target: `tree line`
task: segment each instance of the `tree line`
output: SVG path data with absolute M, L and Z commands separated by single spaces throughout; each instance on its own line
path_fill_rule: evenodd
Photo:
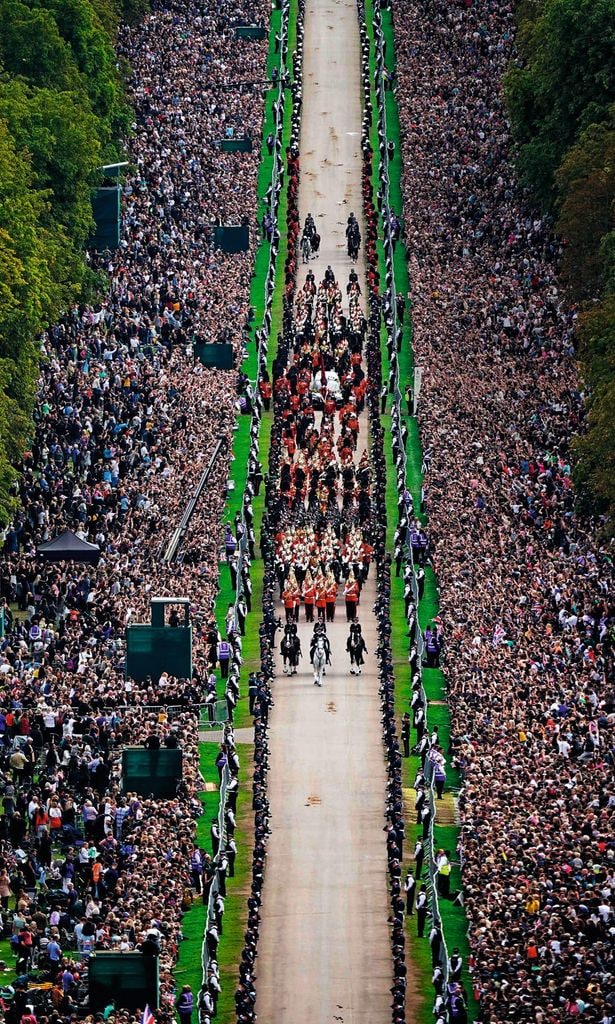
M 130 111 L 125 98 L 122 70 L 113 47 L 121 21 L 142 17 L 146 0 L 0 0 L 0 523 L 5 523 L 14 509 L 15 466 L 26 451 L 32 434 L 32 419 L 40 361 L 40 333 L 86 294 L 92 283 L 84 256 L 84 245 L 93 228 L 91 197 L 93 188 L 101 180 L 101 165 L 121 158 L 121 142 L 129 130 Z
M 555 229 L 564 242 L 561 275 L 572 299 L 579 304 L 577 343 L 582 375 L 587 391 L 586 431 L 575 439 L 575 480 L 581 505 L 587 513 L 596 512 L 607 516 L 607 533 L 613 537 L 615 517 L 615 0 L 523 0 L 517 11 L 517 57 L 506 74 L 505 94 L 518 154 L 518 173 L 537 204 L 554 217 Z

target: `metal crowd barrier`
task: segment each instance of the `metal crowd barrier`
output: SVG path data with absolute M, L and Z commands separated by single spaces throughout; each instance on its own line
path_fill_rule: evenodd
M 383 188 L 383 227 L 387 285 L 390 309 L 386 310 L 385 320 L 391 352 L 391 364 L 389 386 L 392 390 L 392 427 L 399 440 L 401 463 L 397 468 L 397 484 L 400 495 L 407 486 L 407 456 L 401 433 L 403 418 L 401 405 L 402 395 L 399 384 L 399 363 L 397 357 L 397 336 L 398 328 L 394 265 L 394 245 L 391 232 L 390 217 L 390 183 L 388 165 L 386 111 L 386 101 L 383 76 L 385 67 L 381 13 L 376 4 L 374 10 L 374 37 L 376 45 L 376 70 L 375 83 L 378 105 L 379 166 L 381 183 Z M 435 859 L 434 827 L 436 816 L 436 804 L 433 781 L 433 766 L 428 757 L 425 762 L 425 777 L 428 784 L 428 804 L 430 812 L 430 821 L 426 857 L 428 870 L 430 907 L 433 921 L 441 933 L 440 959 L 445 991 L 448 983 L 449 969 L 449 956 L 443 929 L 437 890 L 437 871 Z M 428 730 L 427 715 L 427 697 L 422 681 L 422 660 L 424 647 L 418 614 L 419 603 L 418 586 L 411 550 L 406 543 L 405 562 L 412 566 L 412 591 L 416 610 L 413 639 L 417 649 L 417 670 L 420 681 L 420 691 L 425 709 L 425 729 Z
M 284 67 L 288 46 L 288 31 L 289 3 L 283 3 L 280 33 L 280 71 L 277 84 L 277 100 L 273 102 L 274 121 L 274 143 L 271 185 L 269 192 L 269 211 L 274 227 L 274 235 L 270 246 L 265 288 L 265 307 L 261 329 L 256 331 L 257 345 L 257 377 L 255 383 L 255 398 L 250 431 L 251 435 L 250 457 L 258 457 L 259 445 L 259 431 L 262 408 L 258 387 L 259 380 L 267 358 L 267 338 L 271 322 L 271 307 L 275 283 L 275 273 L 279 241 L 278 223 L 279 190 L 278 185 L 283 167 L 282 136 L 285 107 Z M 242 570 L 248 557 L 249 543 L 249 530 L 245 517 L 246 495 L 244 495 L 241 511 L 242 536 L 238 545 L 237 558 L 237 582 L 234 606 L 234 628 L 239 631 L 239 620 L 238 605 L 245 593 Z
M 228 705 L 226 699 L 218 699 L 213 702 L 207 702 L 176 704 L 143 705 L 139 703 L 129 704 L 117 704 L 107 707 L 97 705 L 98 711 L 104 713 L 114 713 L 121 714 L 130 711 L 138 711 L 140 716 L 163 713 L 172 721 L 180 715 L 187 712 L 197 715 L 199 720 L 199 731 L 216 728 L 225 725 L 228 720 Z
M 228 706 L 226 700 L 218 700 L 210 704 L 204 704 L 200 706 L 199 725 L 199 730 L 215 729 L 225 724 L 228 720 Z
M 208 463 L 199 480 L 191 498 L 185 508 L 179 525 L 174 532 L 168 545 L 162 557 L 162 562 L 169 563 L 175 560 L 182 542 L 199 499 L 222 449 L 227 444 L 224 438 L 218 440 Z
M 227 786 L 230 780 L 230 773 L 226 765 L 224 766 L 221 781 L 219 793 L 218 820 L 219 837 L 219 849 L 214 861 L 216 868 L 210 889 L 206 913 L 205 931 L 201 954 L 202 974 L 202 988 L 207 986 L 209 975 L 209 954 L 207 946 L 207 932 L 216 917 L 213 909 L 216 896 L 220 893 L 219 867 L 226 844 L 226 826 L 225 822 Z
M 265 289 L 265 305 L 262 327 L 256 331 L 257 347 L 257 374 L 250 430 L 250 445 L 249 462 L 258 458 L 260 424 L 262 409 L 262 403 L 258 389 L 258 384 L 267 359 L 267 339 L 271 325 L 271 308 L 275 283 L 275 272 L 279 243 L 278 220 L 279 192 L 280 177 L 283 167 L 282 135 L 285 105 L 284 68 L 288 47 L 289 2 L 283 2 L 280 32 L 280 69 L 277 86 L 277 98 L 273 105 L 275 123 L 272 177 L 270 190 L 269 209 L 274 227 L 274 234 L 270 247 Z M 249 527 L 246 521 L 246 508 L 251 495 L 246 491 L 243 496 L 241 510 L 241 520 L 242 532 L 237 551 L 237 581 L 234 606 L 234 627 L 239 632 L 239 617 L 238 606 L 245 593 L 243 573 L 246 562 L 249 576 Z M 207 987 L 209 976 L 209 955 L 207 947 L 207 931 L 214 918 L 213 908 L 215 899 L 220 890 L 218 870 L 216 870 L 210 890 L 207 908 L 206 925 L 201 954 L 202 972 L 202 989 Z M 224 849 L 226 838 L 225 814 L 226 810 L 226 794 L 230 774 L 225 766 L 222 777 L 219 800 L 218 821 L 220 836 L 219 854 Z

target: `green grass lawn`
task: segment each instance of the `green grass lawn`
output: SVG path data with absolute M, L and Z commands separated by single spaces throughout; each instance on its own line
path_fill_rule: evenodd
M 393 576 L 391 594 L 392 647 L 396 678 L 396 709 L 399 717 L 408 709 L 411 692 L 411 674 L 407 659 L 409 641 L 403 599 L 403 579 Z M 431 956 L 427 940 L 416 937 L 415 919 L 409 918 L 407 925 L 407 939 L 413 980 L 409 988 L 412 1005 L 408 1012 L 413 1020 L 426 1024 L 432 1020 Z M 402 393 L 413 377 L 412 327 L 409 273 L 404 247 L 399 241 L 394 250 L 393 267 L 396 292 L 407 296 L 401 350 L 399 354 L 399 385 Z M 424 669 L 423 682 L 428 701 L 427 718 L 429 730 L 437 726 L 441 744 L 447 751 L 450 733 L 450 717 L 446 699 L 446 686 L 443 672 L 436 669 Z M 394 157 L 389 162 L 389 200 L 392 209 L 400 215 L 404 209 L 401 185 L 402 167 L 398 110 L 394 91 L 385 93 L 387 137 L 395 143 Z M 415 509 L 420 510 L 422 451 L 417 421 L 407 414 L 407 406 L 403 401 L 402 411 L 409 435 L 406 449 L 408 486 L 413 496 Z M 449 951 L 458 946 L 467 965 L 469 953 L 466 917 L 462 907 L 453 906 L 452 901 L 439 900 L 445 940 Z M 419 765 L 419 758 L 411 757 L 403 762 L 403 782 L 407 804 L 407 828 L 406 861 L 413 846 L 419 828 L 413 823 L 414 797 L 410 791 Z M 393 536 L 397 521 L 397 482 L 391 447 L 386 451 L 387 475 L 387 538 L 389 550 L 393 550 Z M 433 571 L 429 568 L 426 572 L 424 595 L 419 604 L 419 622 L 423 630 L 438 612 L 439 602 L 437 583 Z M 448 849 L 455 858 L 459 832 L 456 823 L 434 825 L 434 844 Z M 375 66 L 373 20 L 373 0 L 366 0 L 366 22 L 371 51 L 371 99 L 374 112 L 378 109 L 374 81 Z M 382 15 L 387 67 L 392 71 L 395 66 L 395 46 L 391 11 L 383 10 Z M 382 339 L 383 379 L 387 380 L 390 364 L 386 347 L 386 332 L 383 327 Z M 447 765 L 447 789 L 457 789 L 460 784 L 459 772 Z M 386 277 L 381 229 L 378 246 L 381 281 Z M 374 114 L 371 136 L 373 152 L 378 155 L 377 118 Z M 451 878 L 452 892 L 461 887 L 460 869 L 455 865 Z M 376 190 L 379 184 L 378 165 L 374 160 L 373 182 Z M 385 433 L 390 436 L 390 415 L 382 418 Z M 470 1000 L 470 1021 L 476 1017 L 478 1006 Z M 469 976 L 465 970 L 464 980 L 470 994 Z M 420 515 L 421 520 L 427 523 L 427 515 Z
M 222 936 L 219 948 L 219 961 L 223 994 L 219 1004 L 218 1020 L 231 1020 L 230 1016 L 221 1017 L 222 1006 L 232 1006 L 247 912 L 245 898 L 250 886 L 250 866 L 252 839 L 249 823 L 251 803 L 250 781 L 252 770 L 252 745 L 237 744 L 241 764 L 242 782 L 238 797 L 236 838 L 238 849 L 235 868 L 235 877 L 227 880 L 227 894 Z M 183 940 L 175 973 L 177 985 L 189 984 L 195 994 L 200 989 L 202 980 L 201 954 L 206 918 L 206 908 L 201 899 L 196 899 L 191 908 L 184 916 L 182 923 Z M 197 824 L 197 844 L 211 853 L 210 824 L 218 809 L 218 788 L 213 792 L 203 792 L 200 796 L 204 811 Z M 201 744 L 201 770 L 207 782 L 218 782 L 218 774 L 214 764 L 216 744 Z
M 234 996 L 247 918 L 247 898 L 250 892 L 253 839 L 251 778 L 253 755 L 253 745 L 238 744 L 241 767 L 240 787 L 238 796 L 236 837 L 238 850 L 234 878 L 228 880 L 223 928 L 218 953 L 222 991 L 215 1020 L 227 1024 L 235 1020 Z M 243 643 L 240 687 L 242 693 L 235 712 L 234 724 L 237 729 L 251 724 L 247 695 L 247 675 L 260 667 L 260 648 L 258 630 L 262 610 L 263 562 L 258 556 L 251 564 L 252 610 L 248 615 Z M 201 951 L 205 922 L 205 908 L 198 902 L 186 914 L 183 921 L 184 939 L 176 972 L 178 984 L 191 984 L 195 993 L 201 985 Z M 249 300 L 254 311 L 247 354 L 242 369 L 254 381 L 257 372 L 256 331 L 262 324 L 265 308 L 265 284 L 269 266 L 270 244 L 262 238 L 256 254 Z M 247 466 L 250 443 L 250 417 L 242 416 L 235 431 L 230 475 L 234 483 L 225 508 L 225 520 L 232 520 L 236 511 L 240 510 L 247 477 Z M 286 181 L 279 198 L 278 220 L 281 236 L 276 262 L 275 289 L 272 305 L 272 323 L 268 348 L 269 369 L 274 359 L 278 333 L 282 327 L 284 268 L 287 251 L 286 233 L 287 195 Z M 264 197 L 272 176 L 273 164 L 264 141 L 274 125 L 272 107 L 278 91 L 270 89 L 266 98 L 258 183 L 258 212 L 259 224 L 265 209 Z M 228 568 L 221 564 L 215 619 L 223 627 L 227 606 L 235 600 Z M 218 792 L 200 794 L 205 813 L 199 820 L 199 842 L 209 849 L 209 825 L 218 808 Z M 267 469 L 273 416 L 271 412 L 262 415 L 259 434 L 259 456 L 263 470 Z M 201 770 L 206 781 L 218 778 L 214 763 L 217 745 L 203 742 L 200 746 Z M 290 7 L 287 66 L 292 75 L 292 54 L 296 44 L 297 2 L 293 0 Z M 271 19 L 268 75 L 281 57 L 274 52 L 274 36 L 280 29 L 281 12 L 273 10 Z M 292 106 L 291 92 L 286 90 L 282 140 L 284 152 L 290 141 Z M 253 501 L 257 556 L 264 505 L 264 486 Z M 220 680 L 220 696 L 224 694 L 224 684 Z
M 262 596 L 263 563 L 259 556 L 251 565 L 252 595 L 252 613 L 247 616 L 246 634 L 243 639 L 242 692 L 235 714 L 235 727 L 243 727 L 251 724 L 248 708 L 246 681 L 249 673 L 260 668 L 260 652 L 258 634 Z M 278 334 L 282 328 L 284 281 L 284 266 L 287 254 L 286 222 L 287 210 L 286 180 L 279 197 L 278 220 L 281 235 L 276 262 L 275 287 L 272 302 L 272 322 L 268 345 L 268 365 L 270 370 L 275 356 Z M 240 510 L 247 477 L 247 466 L 250 443 L 250 417 L 244 416 L 239 418 L 239 427 L 235 434 L 231 475 L 235 485 L 229 496 L 225 510 L 225 520 L 232 521 L 236 511 Z M 256 312 L 251 334 L 261 325 L 265 307 L 265 285 L 269 264 L 269 243 L 262 239 L 257 254 L 251 286 L 251 303 Z M 230 584 L 230 573 L 223 563 L 220 567 L 219 591 L 216 603 L 216 617 L 219 627 L 223 627 L 227 608 L 235 596 Z M 267 469 L 273 414 L 264 412 L 261 419 L 259 438 L 259 457 L 263 471 Z M 260 215 L 264 212 L 263 198 L 272 176 L 272 160 L 263 142 L 258 182 Z M 282 139 L 284 152 L 290 141 L 292 106 L 291 91 L 286 89 Z M 296 3 L 292 3 L 289 24 L 288 69 L 292 73 L 292 54 L 296 40 Z M 264 507 L 264 486 L 253 501 L 255 534 L 258 542 Z M 267 96 L 264 139 L 273 125 L 272 105 L 277 96 L 277 90 L 270 90 Z M 244 371 L 254 380 L 257 366 L 255 343 L 250 346 L 249 355 L 243 366 Z M 280 12 L 274 11 L 270 39 L 270 60 L 272 59 L 273 35 L 279 30 Z M 220 696 L 224 695 L 224 684 L 220 680 Z
M 182 930 L 183 938 L 175 971 L 175 975 L 177 987 L 186 984 L 190 985 L 194 994 L 198 992 L 202 984 L 201 953 L 206 920 L 206 906 L 198 896 L 192 906 L 185 914 L 182 920 Z M 218 813 L 218 772 L 214 762 L 218 747 L 214 744 L 202 743 L 199 750 L 200 767 L 205 783 L 210 785 L 215 784 L 215 789 L 208 789 L 198 794 L 204 811 L 197 821 L 196 844 L 211 854 L 210 829 L 211 821 Z
M 237 748 L 241 763 L 241 785 L 238 798 L 236 839 L 238 849 L 235 867 L 235 877 L 227 881 L 227 894 L 222 934 L 219 949 L 220 976 L 222 991 L 218 1004 L 217 1020 L 222 1024 L 232 1024 L 235 1020 L 234 994 L 237 986 L 241 956 L 247 919 L 247 899 L 250 893 L 252 873 L 251 865 L 253 842 L 251 779 L 252 773 L 253 746 L 248 744 L 238 744 Z

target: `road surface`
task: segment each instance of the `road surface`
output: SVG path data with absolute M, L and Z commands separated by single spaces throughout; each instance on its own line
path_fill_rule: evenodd
M 345 647 L 348 633 L 342 598 L 338 599 L 335 624 L 327 626 L 334 655 L 321 689 L 314 687 L 308 656 L 311 627 L 304 625 L 302 608 L 299 629 L 304 655 L 297 677 L 284 677 L 279 656 L 274 691 L 275 707 L 270 718 L 271 766 L 269 788 L 272 816 L 257 966 L 257 1011 L 260 1024 L 324 1024 L 335 1020 L 350 1024 L 378 1024 L 390 1020 L 392 969 L 390 952 L 383 806 L 386 782 L 381 735 L 374 614 L 375 583 L 373 568 L 362 592 L 359 616 L 369 653 L 361 676 L 351 676 Z M 322 239 L 319 258 L 309 264 L 319 282 L 330 263 L 344 291 L 351 265 L 346 253 L 345 228 L 351 210 L 361 222 L 361 98 L 359 32 L 354 0 L 306 0 L 300 198 L 301 222 L 311 211 Z M 361 416 L 358 458 L 367 442 L 367 418 Z M 363 256 L 355 266 L 365 295 Z M 300 266 L 300 286 L 308 269 Z

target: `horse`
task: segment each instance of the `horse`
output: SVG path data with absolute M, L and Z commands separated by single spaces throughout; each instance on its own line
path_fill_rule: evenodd
M 363 652 L 367 653 L 367 649 L 362 634 L 357 631 L 352 631 L 348 638 L 346 648 L 350 656 L 350 670 L 351 674 L 361 674 L 361 667 L 364 663 L 363 658 Z
M 314 685 L 322 686 L 322 680 L 327 662 L 327 654 L 324 637 L 319 635 L 314 647 L 312 657 L 312 662 L 314 670 Z
M 283 670 L 284 674 L 292 675 L 296 674 L 300 656 L 301 656 L 301 646 L 299 638 L 294 634 L 285 632 L 280 645 L 280 649 L 283 659 Z
M 361 240 L 360 230 L 357 222 L 353 221 L 347 232 L 347 246 L 348 256 L 354 261 L 358 260 L 358 256 Z
M 309 263 L 312 251 L 312 246 L 310 237 L 304 234 L 301 240 L 302 263 Z

